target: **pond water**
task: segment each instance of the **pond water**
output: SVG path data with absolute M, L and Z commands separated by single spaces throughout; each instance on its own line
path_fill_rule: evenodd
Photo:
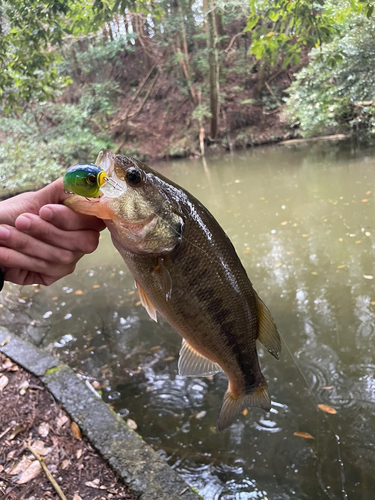
M 216 431 L 216 421 L 227 384 L 225 374 L 208 378 L 183 378 L 176 373 L 181 339 L 165 321 L 154 324 L 140 304 L 131 276 L 107 235 L 103 234 L 98 251 L 80 261 L 74 274 L 48 288 L 6 286 L 1 298 L 2 320 L 26 338 L 58 355 L 83 376 L 100 384 L 103 397 L 123 418 L 134 420 L 142 437 L 207 500 L 355 498 L 373 499 L 375 494 L 375 281 L 375 229 L 374 225 L 375 187 L 375 149 L 359 149 L 350 144 L 308 143 L 302 146 L 262 148 L 208 160 L 206 168 L 201 161 L 179 161 L 155 165 L 163 174 L 185 187 L 203 202 L 219 221 L 233 242 L 255 288 L 270 308 L 284 340 L 281 359 L 277 361 L 259 346 L 261 368 L 269 384 L 273 404 L 270 413 L 255 408 L 241 416 L 231 428 L 221 433 Z M 325 413 L 318 408 L 319 403 L 336 409 L 336 414 Z M 294 432 L 309 433 L 314 440 L 295 436 Z

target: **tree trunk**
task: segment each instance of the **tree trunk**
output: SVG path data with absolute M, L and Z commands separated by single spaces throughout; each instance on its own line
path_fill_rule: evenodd
M 210 109 L 212 117 L 211 118 L 211 138 L 215 139 L 217 135 L 219 123 L 219 93 L 218 62 L 218 57 L 216 45 L 216 33 L 214 15 L 215 6 L 214 5 L 214 0 L 204 0 L 204 5 L 206 14 L 207 22 L 208 47 L 209 51 L 209 71 L 210 93 Z

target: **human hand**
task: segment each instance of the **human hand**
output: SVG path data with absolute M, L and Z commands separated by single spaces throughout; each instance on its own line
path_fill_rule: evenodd
M 5 280 L 21 285 L 32 284 L 38 284 L 49 285 L 61 278 L 73 272 L 78 261 L 84 254 L 93 252 L 97 247 L 99 239 L 99 232 L 106 226 L 102 221 L 94 217 L 78 214 L 71 209 L 61 204 L 68 196 L 63 189 L 62 179 L 59 179 L 39 191 L 21 194 L 10 199 L 0 202 L 0 266 L 4 274 Z

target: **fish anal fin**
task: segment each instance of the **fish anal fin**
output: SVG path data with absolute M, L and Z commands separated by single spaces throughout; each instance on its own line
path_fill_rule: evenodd
M 222 370 L 220 366 L 216 363 L 210 360 L 203 356 L 198 352 L 184 339 L 182 345 L 180 352 L 180 355 L 178 363 L 179 375 L 186 376 L 208 376 L 213 375 L 218 372 Z
M 146 293 L 143 289 L 139 284 L 139 283 L 135 281 L 136 287 L 137 287 L 141 303 L 144 307 L 148 313 L 151 318 L 156 322 L 157 322 L 157 312 L 155 308 L 148 297 Z
M 255 294 L 257 305 L 259 322 L 258 339 L 269 352 L 277 359 L 279 359 L 281 350 L 281 342 L 279 334 L 276 325 L 268 308 L 255 292 Z
M 90 200 L 77 195 L 73 195 L 63 201 L 64 205 L 68 207 L 81 214 L 90 215 L 95 216 L 101 219 L 112 219 L 116 218 L 114 213 L 109 209 L 107 203 L 102 203 L 100 199 L 92 199 Z
M 269 411 L 271 407 L 271 402 L 266 382 L 264 379 L 262 385 L 258 387 L 250 394 L 242 394 L 235 396 L 230 392 L 230 388 L 225 394 L 217 425 L 219 431 L 222 431 L 232 425 L 239 413 L 246 408 L 254 406 L 259 407 L 267 411 Z

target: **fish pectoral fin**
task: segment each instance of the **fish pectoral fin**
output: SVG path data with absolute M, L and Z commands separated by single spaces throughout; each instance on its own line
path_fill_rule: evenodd
M 153 273 L 158 283 L 163 294 L 165 295 L 166 301 L 170 300 L 172 292 L 172 279 L 169 271 L 166 264 L 164 257 L 158 257 L 158 261 L 153 271 Z
M 269 310 L 262 300 L 259 297 L 254 290 L 257 304 L 259 322 L 258 339 L 269 352 L 277 359 L 279 359 L 281 350 L 281 340 L 275 323 Z
M 106 204 L 101 203 L 100 199 L 89 199 L 76 195 L 74 195 L 64 200 L 63 205 L 67 206 L 77 212 L 82 214 L 95 216 L 101 219 L 113 219 L 114 215 L 112 211 L 109 210 Z
M 262 385 L 258 387 L 250 394 L 243 394 L 236 397 L 230 392 L 230 388 L 225 394 L 217 425 L 219 432 L 229 427 L 234 421 L 239 413 L 246 408 L 253 406 L 259 407 L 267 411 L 269 411 L 271 407 L 271 402 L 266 381 L 263 379 Z
M 218 372 L 222 370 L 220 366 L 216 363 L 210 360 L 198 353 L 193 347 L 192 348 L 184 338 L 180 352 L 180 355 L 178 363 L 179 375 L 186 376 L 208 376 L 213 375 Z
M 157 322 L 157 311 L 151 302 L 147 295 L 143 289 L 136 280 L 135 284 L 138 290 L 139 295 L 141 303 L 144 307 L 148 313 L 151 318 L 156 322 Z

